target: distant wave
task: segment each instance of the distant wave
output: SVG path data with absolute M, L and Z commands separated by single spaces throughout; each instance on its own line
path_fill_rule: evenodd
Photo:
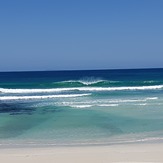
M 59 88 L 43 89 L 10 89 L 0 88 L 0 93 L 18 93 L 16 94 L 23 93 L 43 93 L 56 92 L 73 91 L 115 91 L 132 90 L 152 90 L 163 89 L 163 85 L 155 85 L 153 86 L 134 86 L 126 87 L 128 86 L 120 87 L 77 87 L 63 88 Z
M 0 100 L 25 100 L 36 99 L 40 99 L 55 98 L 65 98 L 78 97 L 87 96 L 91 94 L 66 94 L 64 95 L 51 95 L 37 96 L 6 96 L 0 97 Z
M 156 81 L 152 80 L 146 81 L 119 81 L 105 80 L 98 78 L 83 78 L 85 79 L 75 80 L 69 80 L 65 81 L 53 82 L 52 85 L 58 87 L 58 86 L 61 87 L 74 87 L 91 86 L 105 87 L 114 86 L 126 86 L 124 85 L 133 86 L 143 86 L 144 84 L 151 85 L 160 85 L 163 83 L 160 81 Z
M 101 85 L 102 86 L 106 84 L 113 82 L 111 81 L 104 80 L 98 79 L 82 79 L 84 80 L 80 79 L 82 80 L 71 80 L 56 82 L 53 83 L 53 85 L 66 86 L 64 87 L 73 86 L 75 87 L 76 86 L 97 86 Z
M 100 83 L 102 83 L 106 82 L 106 80 L 94 80 L 90 81 L 81 80 L 77 81 L 81 83 L 84 85 L 92 85 Z M 107 81 L 107 82 L 108 82 L 109 81 Z

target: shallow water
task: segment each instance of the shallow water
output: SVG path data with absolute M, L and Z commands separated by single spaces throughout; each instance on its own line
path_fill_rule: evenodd
M 57 145 L 92 144 L 107 144 L 129 142 L 135 142 L 153 140 L 163 140 L 163 69 L 147 69 L 145 70 L 111 70 L 89 71 L 66 71 L 20 72 L 0 73 L 0 144 L 4 146 L 9 145 L 23 144 L 42 145 L 50 144 Z

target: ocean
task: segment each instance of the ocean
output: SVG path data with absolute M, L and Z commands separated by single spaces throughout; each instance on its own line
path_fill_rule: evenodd
M 50 146 L 83 145 L 104 145 L 126 143 L 134 143 L 154 141 L 163 141 L 163 69 L 128 69 L 126 70 L 96 70 L 74 71 L 49 71 L 27 72 L 0 72 L 0 147 L 17 146 Z

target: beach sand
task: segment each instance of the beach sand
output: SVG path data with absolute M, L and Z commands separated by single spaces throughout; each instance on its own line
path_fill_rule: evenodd
M 18 163 L 69 163 L 98 163 L 119 162 L 140 162 L 163 162 L 163 143 L 154 143 L 152 144 L 129 144 L 121 145 L 99 146 L 93 146 L 71 147 L 59 147 L 37 148 L 16 148 L 0 149 L 0 162 L 3 163 L 9 163 L 13 162 Z

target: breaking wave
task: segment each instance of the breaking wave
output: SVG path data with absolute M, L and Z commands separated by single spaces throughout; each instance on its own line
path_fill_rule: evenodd
M 56 87 L 56 88 L 59 87 L 75 87 L 92 86 L 104 87 L 117 86 L 143 86 L 145 83 L 147 86 L 152 85 L 162 85 L 162 82 L 160 81 L 149 80 L 145 81 L 125 81 L 121 80 L 123 81 L 111 80 L 104 80 L 99 78 L 95 78 L 94 77 L 90 78 L 86 78 L 78 80 L 69 80 L 65 81 L 53 82 L 51 86 Z
M 0 93 L 15 93 L 19 94 L 24 93 L 44 93 L 57 92 L 74 91 L 115 91 L 136 90 L 152 90 L 163 89 L 163 85 L 155 85 L 153 86 L 134 86 L 126 87 L 128 86 L 120 87 L 77 87 L 63 88 L 59 88 L 43 89 L 10 89 L 0 88 Z
M 67 87 L 74 86 L 72 87 L 85 86 L 104 86 L 112 82 L 113 82 L 115 81 L 110 81 L 98 79 L 90 78 L 89 79 L 73 80 L 64 81 L 56 82 L 53 83 L 54 87 L 55 85 L 58 86 Z

